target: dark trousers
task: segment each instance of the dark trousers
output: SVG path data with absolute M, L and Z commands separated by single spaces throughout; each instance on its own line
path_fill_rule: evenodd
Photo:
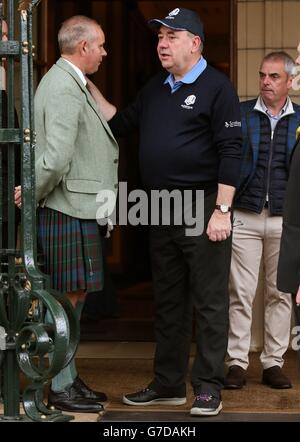
M 203 234 L 199 236 L 185 236 L 185 226 L 163 226 L 151 227 L 150 244 L 155 302 L 155 325 L 156 347 L 154 363 L 154 379 L 150 385 L 155 391 L 164 392 L 174 395 L 185 395 L 186 389 L 185 381 L 188 367 L 190 341 L 192 329 L 192 312 L 194 306 L 196 326 L 196 344 L 197 348 L 191 376 L 191 383 L 196 394 L 202 391 L 210 393 L 216 393 L 223 387 L 224 371 L 224 360 L 227 348 L 229 296 L 228 291 L 228 283 L 231 253 L 231 238 L 221 242 L 211 242 L 205 232 L 207 224 L 214 209 L 216 198 L 215 194 L 205 197 L 205 226 Z

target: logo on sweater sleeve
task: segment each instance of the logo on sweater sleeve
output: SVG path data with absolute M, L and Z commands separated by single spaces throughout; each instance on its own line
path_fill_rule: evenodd
M 227 122 L 226 120 L 225 125 L 225 127 L 228 128 L 241 127 L 241 122 L 239 121 L 231 121 Z
M 180 106 L 186 109 L 193 109 L 193 106 L 191 106 L 195 103 L 196 99 L 196 96 L 195 95 L 191 95 L 187 97 L 184 102 L 186 104 L 183 104 Z

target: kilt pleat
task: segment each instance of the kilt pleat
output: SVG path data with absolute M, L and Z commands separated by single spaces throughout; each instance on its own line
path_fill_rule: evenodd
M 52 288 L 61 292 L 74 292 L 79 289 L 83 289 L 88 292 L 92 292 L 102 290 L 103 286 L 103 260 L 101 238 L 99 227 L 96 221 L 92 220 L 85 220 L 74 218 L 50 208 L 45 207 L 38 209 L 38 240 L 39 246 L 43 254 L 44 272 L 50 276 L 50 282 Z

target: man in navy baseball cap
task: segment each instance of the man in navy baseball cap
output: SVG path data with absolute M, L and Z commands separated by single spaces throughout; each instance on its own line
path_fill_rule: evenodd
M 192 326 L 192 303 L 195 309 L 197 349 L 190 378 L 195 396 L 190 412 L 191 416 L 216 416 L 222 409 L 221 391 L 224 377 L 224 357 L 227 347 L 228 321 L 228 281 L 231 253 L 231 205 L 239 177 L 242 139 L 238 96 L 228 78 L 209 65 L 202 54 L 204 35 L 203 26 L 197 14 L 189 9 L 175 8 L 164 18 L 150 20 L 149 24 L 157 30 L 157 54 L 164 70 L 155 75 L 142 89 L 134 102 L 123 111 L 117 112 L 116 108 L 105 100 L 102 95 L 94 94 L 95 100 L 109 121 L 110 128 L 115 136 L 122 136 L 138 127 L 140 135 L 139 152 L 140 175 L 144 186 L 150 193 L 166 189 L 167 195 L 174 190 L 182 196 L 188 188 L 192 193 L 201 189 L 204 195 L 203 212 L 196 218 L 202 222 L 203 234 L 198 230 L 191 235 L 187 231 L 187 212 L 197 210 L 197 196 L 188 206 L 184 203 L 184 221 L 177 223 L 179 209 L 168 205 L 169 224 L 163 222 L 164 214 L 158 209 L 159 223 L 151 225 L 150 242 L 151 260 L 153 267 L 153 288 L 155 308 L 155 329 L 156 345 L 152 379 L 145 388 L 123 396 L 123 403 L 130 406 L 144 406 L 158 404 L 179 406 L 186 403 L 186 383 L 188 371 L 189 348 Z
M 172 29 L 177 30 L 185 30 L 191 32 L 191 33 L 200 37 L 202 42 L 204 41 L 204 32 L 203 25 L 197 13 L 189 9 L 183 8 L 176 8 L 170 12 L 165 18 L 161 19 L 151 19 L 148 23 L 152 28 L 156 28 L 163 25 Z

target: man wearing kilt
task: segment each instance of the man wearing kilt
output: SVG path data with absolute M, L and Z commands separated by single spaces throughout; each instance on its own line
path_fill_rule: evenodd
M 66 294 L 74 307 L 76 314 L 79 319 L 84 304 L 86 293 L 101 290 L 103 285 L 103 271 L 101 239 L 96 217 L 100 211 L 95 198 L 100 191 L 117 191 L 118 145 L 87 87 L 86 74 L 92 74 L 97 71 L 103 59 L 107 54 L 104 48 L 105 36 L 99 24 L 92 19 L 82 16 L 74 16 L 63 23 L 58 35 L 61 57 L 42 79 L 37 90 L 35 98 L 35 121 L 37 136 L 36 163 L 36 196 L 38 204 L 38 238 L 44 257 L 45 272 L 49 274 L 52 288 Z M 93 391 L 79 378 L 74 360 L 53 379 L 47 402 L 60 410 L 76 412 L 98 412 L 103 410 L 102 402 L 107 400 L 105 393 Z M 21 188 L 17 187 L 15 197 L 16 205 L 21 206 Z

